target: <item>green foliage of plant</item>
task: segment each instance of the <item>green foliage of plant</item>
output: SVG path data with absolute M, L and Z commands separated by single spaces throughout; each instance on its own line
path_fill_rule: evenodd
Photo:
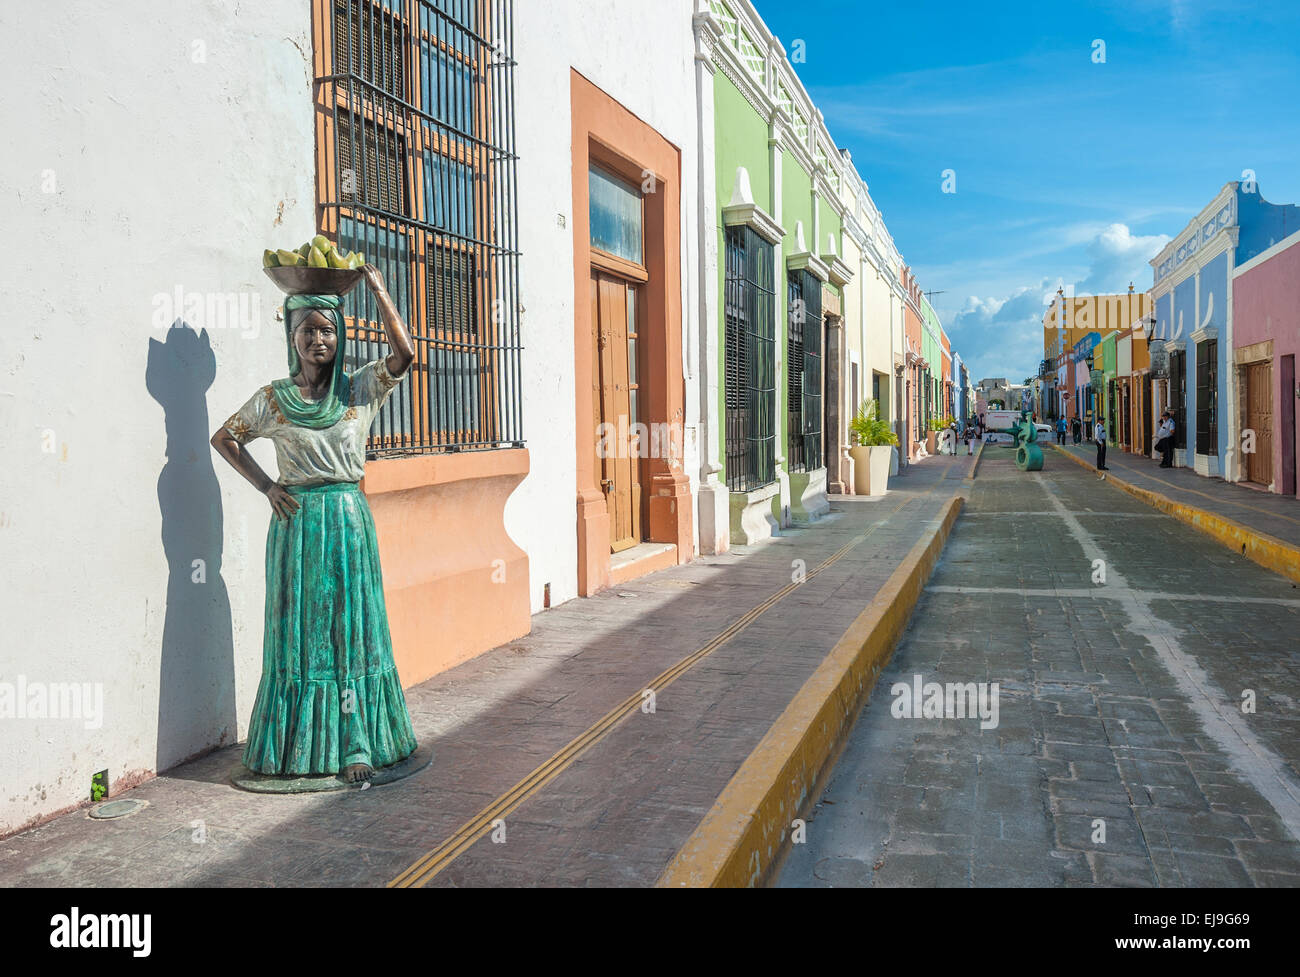
M 864 401 L 850 425 L 850 431 L 855 443 L 860 446 L 892 446 L 898 444 L 898 439 L 887 421 L 880 418 L 878 401 L 872 399 Z

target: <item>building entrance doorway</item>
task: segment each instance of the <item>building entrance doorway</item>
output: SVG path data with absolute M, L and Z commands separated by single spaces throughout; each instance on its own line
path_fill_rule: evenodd
M 1254 432 L 1255 438 L 1254 451 L 1246 453 L 1247 480 L 1266 486 L 1272 483 L 1273 413 L 1272 409 L 1271 362 L 1265 361 L 1246 365 L 1246 398 L 1247 406 L 1246 429 Z
M 637 333 L 638 286 L 618 277 L 593 269 L 591 273 L 593 414 L 597 421 L 595 469 L 608 506 L 611 552 L 618 552 L 641 542 L 641 494 L 640 460 L 642 445 L 638 432 Z

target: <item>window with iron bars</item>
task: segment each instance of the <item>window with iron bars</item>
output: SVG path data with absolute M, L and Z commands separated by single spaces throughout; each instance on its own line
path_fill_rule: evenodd
M 519 316 L 512 0 L 313 0 L 318 212 L 321 233 L 337 240 L 340 251 L 360 251 L 378 268 L 411 333 L 417 351 L 410 376 L 387 401 L 372 427 L 367 445 L 368 457 L 523 445 Z M 349 319 L 348 368 L 387 354 L 386 334 L 372 295 L 361 285 L 343 303 Z
M 1209 340 L 1196 344 L 1196 369 L 1197 375 L 1196 398 L 1196 436 L 1195 449 L 1198 454 L 1217 455 L 1217 340 Z
M 1186 448 L 1185 414 L 1186 396 L 1186 352 L 1179 350 L 1170 353 L 1169 364 L 1169 407 L 1175 423 L 1174 445 L 1175 449 L 1181 450 Z
M 789 274 L 788 283 L 789 330 L 787 367 L 789 461 L 789 472 L 805 472 L 822 466 L 822 419 L 821 414 L 822 392 L 821 356 L 823 323 L 821 297 L 821 285 L 818 279 L 805 269 Z
M 725 367 L 724 374 L 726 477 L 729 491 L 748 492 L 775 481 L 775 428 L 774 247 L 746 225 L 726 229 L 726 272 L 724 294 L 725 336 Z

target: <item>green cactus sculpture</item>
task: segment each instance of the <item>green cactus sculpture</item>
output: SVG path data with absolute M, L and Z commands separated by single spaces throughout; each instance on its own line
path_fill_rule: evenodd
M 1016 443 L 1016 465 L 1022 471 L 1037 471 L 1042 469 L 1044 460 L 1042 451 L 1037 442 L 1037 428 L 1030 416 L 1030 411 L 1022 409 L 1020 419 L 1012 425 L 1009 432 Z

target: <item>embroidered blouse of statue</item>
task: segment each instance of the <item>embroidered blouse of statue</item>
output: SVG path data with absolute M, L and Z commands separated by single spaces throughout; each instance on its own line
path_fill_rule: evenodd
M 332 482 L 359 482 L 364 474 L 365 446 L 370 427 L 382 404 L 401 379 L 389 375 L 384 358 L 366 364 L 349 375 L 350 385 L 349 406 L 338 421 L 329 427 L 311 428 L 288 422 L 280 409 L 271 385 L 262 388 L 250 398 L 244 406 L 227 420 L 224 427 L 241 445 L 261 436 L 271 439 L 275 447 L 280 476 L 278 480 L 284 486 Z

